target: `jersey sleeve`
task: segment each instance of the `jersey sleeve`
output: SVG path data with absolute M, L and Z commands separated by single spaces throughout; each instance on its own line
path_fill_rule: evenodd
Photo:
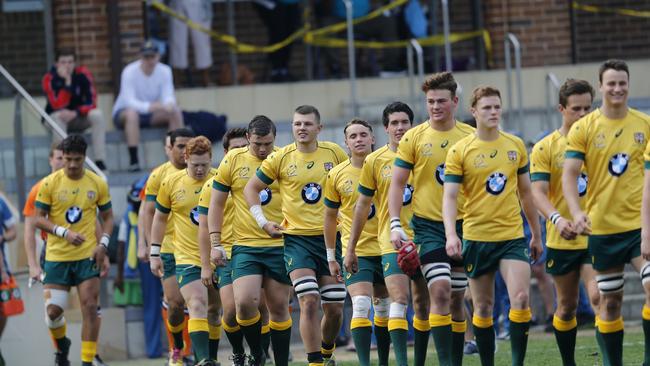
M 209 180 L 203 185 L 202 190 L 199 197 L 198 210 L 199 214 L 206 215 L 207 216 L 211 198 L 212 188 L 216 182 L 216 175 L 215 178 Z
M 533 148 L 531 155 L 531 181 L 550 181 L 551 169 L 551 153 L 550 148 L 545 144 L 546 140 L 539 141 Z
M 98 191 L 98 199 L 97 203 L 99 211 L 105 211 L 112 208 L 110 192 L 107 183 L 99 178 Z
M 370 159 L 366 158 L 364 162 L 359 180 L 358 191 L 363 195 L 372 197 L 377 189 L 376 182 L 374 178 L 373 169 L 375 159 Z
M 160 187 L 161 181 L 161 173 L 159 169 L 155 169 L 151 174 L 147 181 L 145 188 L 145 197 L 146 201 L 155 202 Z
M 519 163 L 517 173 L 519 175 L 524 174 L 529 172 L 529 159 L 527 150 L 523 141 L 519 139 L 517 142 L 518 142 L 519 155 Z
M 282 156 L 284 152 L 284 148 L 278 152 L 275 152 L 268 156 L 262 163 L 256 173 L 257 177 L 261 180 L 266 184 L 269 185 L 279 178 L 280 165 Z
M 35 216 L 35 204 L 40 185 L 41 184 L 37 183 L 31 189 L 25 203 L 23 210 L 23 215 L 26 217 L 31 217 Z
M 52 195 L 52 181 L 47 176 L 41 184 L 36 198 L 35 207 L 43 210 L 49 212 L 52 202 L 51 193 Z
M 445 163 L 445 183 L 461 183 L 464 175 L 463 168 L 463 161 L 461 147 L 458 143 L 452 147 L 447 155 Z
M 567 136 L 567 145 L 565 155 L 566 158 L 569 158 L 583 160 L 585 159 L 586 147 L 587 145 L 586 124 L 582 122 L 586 120 L 583 117 L 583 119 L 574 124 L 570 130 Z
M 171 213 L 171 199 L 170 197 L 172 180 L 167 179 L 161 183 L 157 196 L 156 194 L 156 209 L 161 212 L 167 214 Z
M 327 176 L 325 184 L 324 195 L 324 204 L 328 207 L 333 209 L 337 209 L 341 206 L 341 201 L 340 196 L 336 188 L 336 179 L 338 175 L 338 172 L 330 172 Z
M 399 143 L 397 151 L 397 156 L 395 159 L 394 165 L 403 168 L 412 170 L 415 163 L 415 149 L 414 136 L 407 132 L 403 139 Z
M 225 192 L 229 192 L 232 185 L 232 169 L 235 163 L 233 160 L 234 156 L 230 154 L 227 154 L 219 165 L 218 169 L 213 181 L 212 187 L 220 191 Z

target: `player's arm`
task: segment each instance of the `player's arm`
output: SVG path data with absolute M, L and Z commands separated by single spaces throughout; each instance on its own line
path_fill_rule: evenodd
M 36 218 L 33 216 L 26 216 L 24 226 L 24 245 L 26 253 L 29 268 L 30 272 L 30 277 L 34 280 L 39 280 L 42 270 L 40 266 L 40 262 L 37 260 L 36 247 L 36 233 L 35 235 L 36 227 Z
M 263 181 L 255 174 L 247 183 L 244 189 L 244 196 L 251 213 L 255 219 L 259 227 L 266 231 L 271 237 L 276 238 L 281 237 L 283 228 L 277 223 L 267 220 L 262 209 L 259 196 L 259 192 L 268 187 L 268 184 Z
M 167 225 L 167 221 L 170 210 L 160 205 L 157 205 L 152 222 L 151 236 L 150 253 L 150 268 L 153 274 L 161 278 L 163 274 L 163 269 L 160 256 L 160 252 Z
M 443 224 L 444 224 L 446 239 L 446 251 L 449 256 L 455 258 L 460 258 L 462 248 L 459 236 L 456 230 L 456 222 L 458 213 L 457 209 L 458 201 L 458 194 L 460 187 L 460 182 L 453 182 L 449 181 L 447 176 L 444 185 L 442 207 Z
M 213 272 L 211 262 L 211 253 L 210 244 L 211 238 L 208 232 L 208 216 L 204 213 L 199 212 L 199 219 L 198 240 L 201 263 L 201 281 L 206 286 L 213 286 Z M 225 251 L 221 248 L 223 252 L 223 257 L 225 260 Z M 211 196 L 214 197 L 214 191 Z M 212 210 L 208 210 L 209 213 Z
M 138 216 L 137 225 L 138 232 L 137 255 L 139 260 L 144 262 L 148 262 L 149 258 L 149 254 L 147 242 L 145 236 L 145 232 L 146 232 L 145 228 L 144 219 L 144 207 L 146 203 L 146 202 L 140 205 L 138 212 Z
M 538 212 L 534 202 L 529 174 L 527 170 L 518 176 L 518 180 L 517 185 L 521 206 L 530 228 L 531 234 L 530 247 L 530 254 L 532 259 L 535 260 L 540 257 L 542 253 L 541 238 L 541 232 Z
M 360 191 L 357 201 L 354 208 L 350 236 L 348 241 L 347 250 L 344 261 L 344 266 L 348 272 L 355 273 L 358 271 L 358 264 L 356 252 L 356 246 L 365 225 L 368 219 L 373 197 Z
M 388 207 L 390 219 L 391 231 L 390 236 L 393 247 L 397 249 L 401 247 L 401 241 L 408 239 L 401 225 L 400 216 L 402 205 L 403 188 L 407 183 L 410 172 L 410 170 L 395 164 L 392 169 L 392 177 L 388 192 Z
M 49 209 L 47 209 L 37 206 L 36 211 L 35 223 L 37 228 L 38 228 L 56 236 L 63 238 L 70 243 L 76 246 L 81 245 L 85 241 L 85 237 L 82 235 L 64 227 L 55 224 L 51 222 L 48 218 Z
M 571 240 L 575 239 L 576 235 L 575 231 L 573 229 L 573 224 L 568 219 L 561 216 L 559 212 L 552 203 L 549 198 L 549 184 L 548 180 L 537 179 L 533 178 L 532 185 L 532 192 L 535 205 L 545 218 L 554 225 L 562 237 L 567 240 Z
M 342 282 L 342 278 L 340 266 L 336 260 L 336 254 L 335 256 L 336 248 L 337 224 L 338 208 L 331 207 L 326 203 L 324 215 L 324 237 L 326 248 L 327 260 L 331 275 L 335 277 L 340 282 Z
M 223 224 L 224 214 L 228 193 L 213 187 L 210 199 L 209 208 L 206 218 L 207 244 L 207 265 L 211 261 L 220 266 L 224 266 L 227 259 L 225 251 L 221 245 L 221 236 Z M 211 245 L 214 250 L 209 249 Z
M 154 215 L 156 211 L 155 207 L 155 196 L 153 196 L 153 201 L 148 195 L 146 199 L 141 206 L 141 215 L 144 227 L 143 228 L 144 237 L 145 241 L 145 245 L 148 246 L 152 241 L 151 235 L 153 219 Z
M 572 158 L 567 156 L 564 162 L 563 169 L 562 180 L 563 194 L 573 219 L 574 229 L 577 234 L 587 235 L 591 233 L 591 224 L 589 219 L 580 206 L 578 188 L 576 183 L 582 169 L 583 163 L 583 159 Z

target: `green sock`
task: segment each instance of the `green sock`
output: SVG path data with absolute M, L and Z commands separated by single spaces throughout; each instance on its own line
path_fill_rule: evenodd
M 511 321 L 510 326 L 510 337 L 512 360 L 512 366 L 523 366 L 526 353 L 528 338 L 528 333 L 530 325 L 530 322 L 517 322 Z
M 235 332 L 230 332 L 226 330 L 225 333 L 231 345 L 234 354 L 244 354 L 245 352 L 243 344 L 243 335 L 242 331 L 238 328 Z
M 194 351 L 198 361 L 206 360 L 210 359 L 209 344 L 209 332 L 205 331 L 197 331 L 193 332 L 190 332 L 189 335 L 192 342 L 192 347 Z
M 380 366 L 388 366 L 389 360 L 388 362 L 389 357 L 391 338 L 389 334 L 388 328 L 384 326 L 379 326 L 375 324 L 374 328 L 374 332 L 377 344 L 377 350 L 379 363 L 377 364 Z
M 431 333 L 433 336 L 434 343 L 438 359 L 438 363 L 442 366 L 446 366 L 450 365 L 451 359 L 452 335 L 451 328 L 451 324 L 441 326 L 433 326 L 431 329 Z
M 217 360 L 218 354 L 219 343 L 219 339 L 209 339 L 209 356 L 211 360 Z
M 265 333 L 261 333 L 261 343 L 262 349 L 265 355 L 270 359 L 269 349 L 271 338 L 270 330 Z
M 650 320 L 643 319 L 642 323 L 644 334 L 645 341 L 645 345 L 644 366 L 650 366 Z
M 464 332 L 452 332 L 452 339 L 451 366 L 462 366 L 464 352 L 465 334 Z
M 270 337 L 273 349 L 274 359 L 275 366 L 288 366 L 288 361 L 290 349 L 291 327 L 287 329 L 279 330 L 271 329 L 270 333 Z
M 261 330 L 262 326 L 260 314 L 258 313 L 255 318 L 244 320 L 237 317 L 237 321 L 249 347 L 251 355 L 258 359 L 262 356 L 263 352 L 261 341 Z
M 81 366 L 93 366 L 92 363 L 93 362 L 83 362 L 82 361 Z
M 392 342 L 395 355 L 396 361 L 397 366 L 408 366 L 407 347 L 407 341 L 408 331 L 404 329 L 394 329 L 389 331 L 390 338 Z
M 620 329 L 620 331 L 609 333 L 601 333 L 602 341 L 604 348 L 604 352 L 603 359 L 604 363 L 613 366 L 620 366 L 623 364 L 622 361 L 623 356 L 622 351 L 623 347 L 624 331 Z
M 603 366 L 611 366 L 609 363 L 609 359 L 607 355 L 606 354 L 606 350 L 602 336 L 602 335 L 599 331 L 597 326 L 596 325 L 595 332 L 595 337 L 597 341 L 601 355 Z
M 561 356 L 562 360 L 563 366 L 575 366 L 575 348 L 577 331 L 577 327 L 566 331 L 560 331 L 554 327 L 555 336 Z
M 355 346 L 358 359 L 360 366 L 370 366 L 370 349 L 372 330 L 371 326 L 362 326 L 351 329 L 351 335 Z
M 479 351 L 480 360 L 482 366 L 494 366 L 495 338 L 494 328 L 491 324 L 491 326 L 484 328 L 474 326 L 474 332 L 476 341 Z
M 62 338 L 56 339 L 57 346 L 60 352 L 64 354 L 68 354 L 71 345 L 71 341 L 68 337 L 64 337 Z

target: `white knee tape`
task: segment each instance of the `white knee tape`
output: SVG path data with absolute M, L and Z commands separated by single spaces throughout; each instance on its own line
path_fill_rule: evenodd
M 347 294 L 346 289 L 344 284 L 340 283 L 341 284 L 336 284 L 326 285 L 320 288 L 321 302 L 322 304 L 333 303 L 339 303 L 344 304 L 345 300 Z
M 640 272 L 640 275 L 642 283 L 645 286 L 650 280 L 650 262 L 645 262 Z
M 47 308 L 48 305 L 54 305 L 64 310 L 67 306 L 68 300 L 68 292 L 64 290 L 56 289 L 44 289 L 45 299 L 45 307 Z
M 62 313 L 58 318 L 53 320 L 49 318 L 46 313 L 45 320 L 46 324 L 49 329 L 56 329 L 61 327 L 65 325 L 66 321 Z
M 451 275 L 451 282 L 452 292 L 464 292 L 468 285 L 468 279 L 466 273 L 462 272 L 453 272 L 452 270 Z
M 374 298 L 374 302 L 373 305 L 375 316 L 379 318 L 388 318 L 389 314 L 390 298 Z
M 451 282 L 451 269 L 450 264 L 446 263 L 438 262 L 436 263 L 429 263 L 422 266 L 422 271 L 428 286 L 431 286 L 434 282 L 438 281 L 442 281 Z
M 312 276 L 306 276 L 297 279 L 293 281 L 293 284 L 297 297 L 302 297 L 306 295 L 311 294 L 318 295 L 319 293 L 318 285 L 316 277 Z
M 598 275 L 596 277 L 597 285 L 599 290 L 601 294 L 606 294 L 615 293 L 623 290 L 624 284 L 624 276 L 623 271 L 619 273 L 614 273 Z
M 354 296 L 351 298 L 352 302 L 352 307 L 353 309 L 352 318 L 368 318 L 369 313 L 371 305 L 371 298 L 368 296 Z
M 406 316 L 407 305 L 395 302 L 392 302 L 390 305 L 389 318 L 405 318 Z

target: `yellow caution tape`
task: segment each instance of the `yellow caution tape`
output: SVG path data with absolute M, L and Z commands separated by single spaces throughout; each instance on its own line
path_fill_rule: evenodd
M 353 20 L 351 24 L 356 25 L 381 16 L 385 12 L 402 5 L 407 3 L 409 0 L 396 0 L 396 1 L 374 10 L 366 15 Z M 341 31 L 347 29 L 347 21 L 337 23 L 312 31 L 310 36 L 316 37 L 321 36 L 327 34 L 336 33 Z
M 630 9 L 616 8 L 612 8 L 602 7 L 584 4 L 581 4 L 575 1 L 573 1 L 572 5 L 574 9 L 595 13 L 606 13 L 622 15 L 635 17 L 646 18 L 650 18 L 650 11 L 642 11 Z

